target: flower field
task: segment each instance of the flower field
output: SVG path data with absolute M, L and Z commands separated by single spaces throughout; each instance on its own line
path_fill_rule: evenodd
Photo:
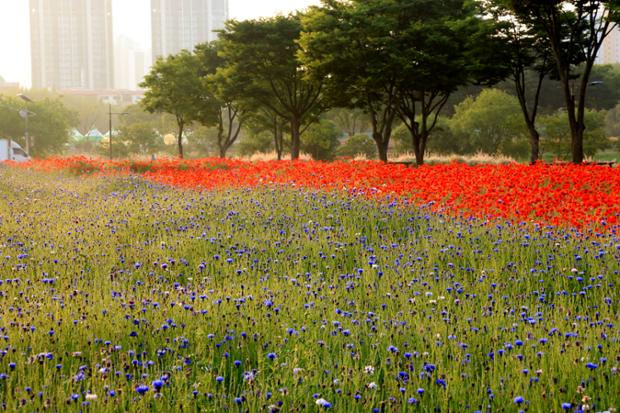
M 4 411 L 184 411 L 493 412 L 605 412 L 620 407 L 620 304 L 619 169 L 591 166 L 469 166 L 456 164 L 416 168 L 367 162 L 313 163 L 219 161 L 107 162 L 72 158 L 48 160 L 18 167 L 0 166 L 0 402 Z
M 604 231 L 615 230 L 620 221 L 620 169 L 603 166 L 549 165 L 541 164 L 534 166 L 519 164 L 470 166 L 458 163 L 412 168 L 405 166 L 368 161 L 323 163 L 317 162 L 260 161 L 252 162 L 225 159 L 165 160 L 154 162 L 121 161 L 113 162 L 74 157 L 36 161 L 21 166 L 45 171 L 64 170 L 79 175 L 93 173 L 138 174 L 151 181 L 180 187 L 210 189 L 233 188 L 254 188 L 258 186 L 288 186 L 335 191 L 390 200 L 403 204 L 426 205 L 432 210 L 449 214 L 491 220 L 497 218 L 517 223 L 528 222 L 542 225 L 567 226 L 580 229 L 593 228 Z

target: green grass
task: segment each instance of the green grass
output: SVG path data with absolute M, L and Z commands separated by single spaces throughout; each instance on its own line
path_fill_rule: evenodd
M 580 405 L 585 394 L 594 412 L 620 405 L 618 273 L 620 269 L 620 241 L 614 236 L 455 220 L 413 208 L 392 207 L 372 201 L 319 192 L 268 189 L 196 192 L 158 186 L 133 178 L 82 178 L 0 168 L 0 374 L 0 398 L 6 410 L 49 411 L 318 411 L 317 397 L 331 402 L 331 410 L 344 412 L 393 411 L 561 411 L 561 403 Z M 163 375 L 170 377 L 159 393 L 152 383 Z M 150 387 L 143 397 L 135 389 L 142 383 Z M 519 395 L 527 401 L 518 407 L 513 401 Z M 587 362 L 597 363 L 597 369 L 587 369 Z

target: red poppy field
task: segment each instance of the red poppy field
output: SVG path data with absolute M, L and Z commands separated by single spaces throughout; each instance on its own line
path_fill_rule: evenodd
M 342 161 L 330 163 L 302 161 L 265 161 L 253 162 L 218 159 L 139 161 L 108 161 L 74 157 L 34 161 L 22 166 L 39 170 L 66 170 L 78 174 L 95 173 L 138 174 L 151 181 L 186 188 L 214 189 L 282 185 L 343 192 L 427 206 L 435 211 L 490 220 L 497 218 L 517 223 L 526 222 L 548 225 L 613 230 L 620 221 L 620 169 L 606 166 L 546 165 L 471 165 L 456 163 L 415 168 L 399 164 L 387 164 L 370 161 Z

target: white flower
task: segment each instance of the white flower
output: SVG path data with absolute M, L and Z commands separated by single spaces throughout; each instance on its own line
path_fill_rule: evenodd
M 374 382 L 372 382 L 367 385 L 367 388 L 372 389 L 377 389 L 378 387 L 378 385 Z
M 320 398 L 316 400 L 316 404 L 321 407 L 325 407 L 326 408 L 331 407 L 331 403 L 326 400 L 322 398 Z
M 367 365 L 366 367 L 365 365 L 364 372 L 367 374 L 373 374 L 375 370 L 373 366 Z

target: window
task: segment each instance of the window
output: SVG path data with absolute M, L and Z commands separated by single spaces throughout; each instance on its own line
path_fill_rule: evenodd
M 23 150 L 20 148 L 13 148 L 13 154 L 17 156 L 21 156 L 28 157 L 27 153 Z

